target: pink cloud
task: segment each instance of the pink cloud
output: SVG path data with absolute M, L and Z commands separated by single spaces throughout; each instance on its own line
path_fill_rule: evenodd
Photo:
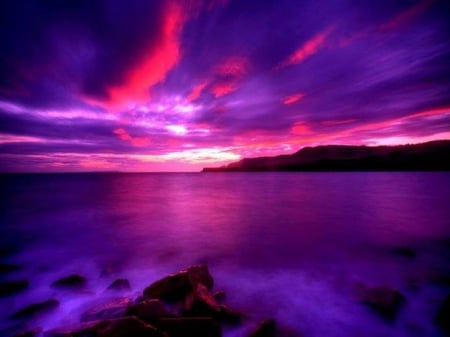
M 401 26 L 406 24 L 422 13 L 436 1 L 434 0 L 422 0 L 422 1 L 402 12 L 398 14 L 389 21 L 380 25 L 380 30 L 387 31 L 395 29 Z
M 199 98 L 205 88 L 208 84 L 209 81 L 205 80 L 195 86 L 191 91 L 187 97 L 188 102 L 189 101 L 193 101 Z
M 178 62 L 180 58 L 180 44 L 179 37 L 181 29 L 186 19 L 183 13 L 183 9 L 180 4 L 174 1 L 168 1 L 162 19 L 162 32 L 156 48 L 155 45 L 151 45 L 144 60 L 136 65 L 133 69 L 130 69 L 127 77 L 124 83 L 109 89 L 109 99 L 101 104 L 108 108 L 118 108 L 122 107 L 129 102 L 141 102 L 146 101 L 149 97 L 149 91 L 150 87 L 164 80 L 167 74 Z
M 238 56 L 234 56 L 228 58 L 222 63 L 217 66 L 215 70 L 216 74 L 224 76 L 243 77 L 247 73 L 249 69 L 249 61 L 244 57 Z
M 295 93 L 297 94 L 290 95 L 286 97 L 282 100 L 283 104 L 288 105 L 293 104 L 298 102 L 304 98 L 305 94 L 301 93 Z
M 225 81 L 219 82 L 215 84 L 211 87 L 211 91 L 216 98 L 226 95 L 238 89 L 238 82 L 235 80 L 231 80 L 229 81 Z
M 121 128 L 118 128 L 113 131 L 114 135 L 115 134 L 123 141 L 129 142 L 132 146 L 138 147 L 142 147 L 146 146 L 150 144 L 150 138 L 148 137 L 132 137 L 125 129 Z
M 307 41 L 295 51 L 285 60 L 275 67 L 276 70 L 295 64 L 301 63 L 305 60 L 318 52 L 325 44 L 326 40 L 331 33 L 334 29 L 334 27 L 328 27 L 328 28 L 317 34 L 309 40 Z

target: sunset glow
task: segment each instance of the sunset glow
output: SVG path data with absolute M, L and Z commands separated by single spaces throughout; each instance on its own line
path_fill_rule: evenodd
M 132 1 L 101 3 L 95 8 L 81 2 L 77 8 L 65 7 L 64 2 L 32 3 L 29 8 L 16 1 L 1 4 L 2 30 L 0 36 L 2 55 L 0 63 L 0 171 L 76 171 L 109 170 L 132 171 L 198 171 L 204 166 L 223 165 L 242 158 L 292 153 L 305 146 L 336 144 L 391 145 L 450 138 L 450 56 L 448 6 L 445 1 L 424 0 L 400 2 L 387 1 L 359 3 L 316 1 L 200 1 L 162 0 L 145 2 Z

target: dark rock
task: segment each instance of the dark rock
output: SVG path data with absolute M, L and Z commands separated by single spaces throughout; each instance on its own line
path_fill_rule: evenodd
M 20 266 L 13 264 L 4 263 L 0 263 L 0 274 L 4 274 L 14 272 L 20 270 L 21 268 Z
M 191 316 L 197 316 L 216 317 L 220 313 L 221 309 L 219 305 L 213 296 L 203 284 L 198 284 L 193 290 L 186 298 L 183 309 L 184 313 Z
M 412 249 L 407 247 L 398 247 L 394 248 L 390 251 L 395 255 L 396 255 L 410 259 L 412 259 L 416 257 L 417 256 L 416 252 Z
M 224 305 L 220 305 L 220 310 L 216 317 L 220 322 L 232 325 L 238 325 L 242 323 L 242 321 L 243 315 L 239 312 L 233 310 Z
M 59 301 L 54 299 L 48 300 L 43 302 L 32 304 L 12 314 L 10 318 L 17 319 L 28 319 L 37 317 L 41 315 L 46 314 L 56 309 L 59 305 Z
M 447 336 L 450 336 L 450 293 L 445 299 L 441 306 L 440 307 L 436 315 L 434 320 L 437 325 L 442 329 Z
M 86 279 L 82 276 L 75 274 L 73 274 L 66 277 L 61 278 L 53 282 L 51 285 L 54 288 L 80 288 L 84 287 L 86 283 Z
M 129 298 L 118 298 L 120 299 L 115 299 L 92 308 L 83 313 L 80 318 L 81 322 L 93 321 L 98 320 L 119 318 L 127 315 L 128 307 L 133 301 Z
M 49 337 L 168 337 L 167 335 L 154 327 L 141 321 L 135 317 L 127 317 L 123 318 L 113 319 L 85 323 L 75 328 L 68 328 L 51 330 L 46 332 L 45 335 Z
M 35 337 L 39 335 L 42 331 L 42 328 L 36 328 L 31 330 L 30 330 L 20 333 L 15 334 L 11 337 Z
M 160 319 L 155 325 L 163 331 L 167 332 L 170 337 L 221 337 L 222 335 L 221 329 L 219 323 L 215 320 L 211 318 L 201 317 L 179 317 L 175 318 L 164 318 Z
M 213 296 L 217 302 L 222 302 L 226 299 L 226 295 L 225 291 L 220 291 L 222 290 L 218 291 L 217 291 L 213 293 Z
M 365 287 L 361 293 L 360 301 L 371 308 L 381 316 L 386 319 L 393 320 L 395 319 L 401 306 L 404 304 L 405 300 L 404 296 L 397 290 L 389 286 L 378 286 L 370 288 Z
M 127 315 L 135 316 L 145 322 L 151 323 L 156 321 L 162 317 L 170 317 L 172 316 L 167 310 L 164 305 L 161 301 L 156 299 L 153 299 L 133 304 L 128 308 Z
M 131 289 L 129 281 L 126 279 L 117 279 L 109 286 L 108 286 L 107 290 L 129 290 Z
M 271 319 L 267 319 L 263 321 L 250 333 L 249 337 L 274 337 L 275 335 L 276 324 L 275 320 Z
M 155 282 L 146 288 L 143 293 L 147 299 L 159 299 L 171 302 L 176 302 L 181 301 L 194 289 L 197 284 L 203 284 L 207 289 L 211 289 L 213 286 L 213 279 L 209 272 L 207 265 L 200 265 L 198 266 L 192 266 L 185 270 L 168 276 Z
M 0 285 L 0 296 L 7 296 L 16 294 L 23 291 L 29 287 L 29 282 L 25 280 L 18 280 L 16 281 L 11 281 L 1 282 Z

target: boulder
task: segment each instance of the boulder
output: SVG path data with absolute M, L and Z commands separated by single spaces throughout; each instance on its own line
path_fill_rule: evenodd
M 54 288 L 83 288 L 86 284 L 86 278 L 82 276 L 75 274 L 73 274 L 59 279 L 53 282 L 51 285 Z
M 396 317 L 400 308 L 401 308 L 405 301 L 404 296 L 397 290 L 389 286 L 378 286 L 374 287 L 363 287 L 360 296 L 360 301 L 372 309 L 385 319 L 394 320 Z
M 200 317 L 179 317 L 175 318 L 163 318 L 158 321 L 157 327 L 163 331 L 167 332 L 168 336 L 173 337 L 221 337 L 222 335 L 221 329 L 219 323 L 212 318 Z
M 187 296 L 184 304 L 183 311 L 186 314 L 192 316 L 197 316 L 216 317 L 220 313 L 221 309 L 219 305 L 215 299 L 212 295 L 204 285 L 199 283 L 195 287 Z
M 187 295 L 194 289 L 197 284 L 203 284 L 207 289 L 211 289 L 213 286 L 213 279 L 209 272 L 207 265 L 200 265 L 198 266 L 192 266 L 185 270 L 168 276 L 155 282 L 146 288 L 143 293 L 145 298 L 150 299 L 159 299 L 171 302 L 178 302 L 184 300 Z
M 9 273 L 20 270 L 22 268 L 19 266 L 14 264 L 4 263 L 0 263 L 0 274 L 4 274 Z
M 133 301 L 129 298 L 118 298 L 94 307 L 88 310 L 82 314 L 80 319 L 82 323 L 83 322 L 93 321 L 107 319 L 111 319 L 118 318 L 126 316 L 128 311 L 128 307 Z
M 410 259 L 414 259 L 415 258 L 417 254 L 416 251 L 411 248 L 405 247 L 396 247 L 392 249 L 391 250 L 392 254 L 402 257 Z
M 56 309 L 59 305 L 59 301 L 54 299 L 48 300 L 43 302 L 32 304 L 12 314 L 10 318 L 17 319 L 28 319 L 37 317 L 41 315 L 46 314 Z
M 220 322 L 231 325 L 238 325 L 242 323 L 243 316 L 240 312 L 233 310 L 229 308 L 225 305 L 220 305 L 220 310 L 216 317 Z
M 112 319 L 85 323 L 77 327 L 51 330 L 46 332 L 44 336 L 53 337 L 168 337 L 167 335 L 154 327 L 141 321 L 135 317 L 126 317 L 124 318 Z
M 126 279 L 116 279 L 112 284 L 108 286 L 107 290 L 114 290 L 123 291 L 127 291 L 131 289 L 129 281 Z
M 222 302 L 226 299 L 226 295 L 225 291 L 220 290 L 215 292 L 214 291 L 213 296 L 217 302 Z
M 13 335 L 12 337 L 35 337 L 39 335 L 42 331 L 42 328 L 36 328 L 34 329 L 28 330 L 24 332 L 18 333 Z
M 23 291 L 29 287 L 29 282 L 26 280 L 17 280 L 15 281 L 9 281 L 1 282 L 0 285 L 0 296 L 8 296 L 16 294 Z
M 249 335 L 249 337 L 275 337 L 275 335 L 276 323 L 274 319 L 266 319 L 257 325 L 252 331 Z
M 444 300 L 437 313 L 435 317 L 434 321 L 443 331 L 447 336 L 450 336 L 450 293 Z
M 164 305 L 161 301 L 156 299 L 151 299 L 153 300 L 148 300 L 130 305 L 127 311 L 127 315 L 135 316 L 145 322 L 151 323 L 156 321 L 162 317 L 168 317 L 172 316 L 167 310 Z

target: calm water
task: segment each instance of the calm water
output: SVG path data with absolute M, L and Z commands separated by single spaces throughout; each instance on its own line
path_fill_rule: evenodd
M 58 297 L 62 305 L 57 311 L 29 324 L 49 328 L 76 321 L 79 313 L 101 297 L 106 286 L 117 277 L 128 277 L 135 293 L 161 276 L 196 263 L 208 263 L 218 288 L 227 290 L 227 304 L 248 314 L 248 325 L 227 332 L 227 336 L 244 336 L 251 323 L 266 317 L 274 317 L 282 324 L 302 332 L 306 336 L 441 336 L 432 323 L 434 313 L 450 289 L 436 281 L 439 275 L 450 275 L 450 173 L 214 173 L 210 174 L 100 174 L 10 175 L 0 177 L 0 244 L 12 253 L 1 260 L 22 265 L 23 270 L 6 275 L 4 279 L 27 278 L 31 284 L 30 289 L 16 296 L 0 298 L 0 331 L 14 325 L 7 317 L 14 311 L 34 302 Z M 408 299 L 396 322 L 387 322 L 354 299 L 358 284 L 394 286 Z M 89 280 L 87 292 L 73 294 L 52 289 L 48 285 L 57 278 L 71 273 L 84 274 Z M 411 247 L 417 252 L 417 258 L 410 259 L 391 253 L 395 247 Z

